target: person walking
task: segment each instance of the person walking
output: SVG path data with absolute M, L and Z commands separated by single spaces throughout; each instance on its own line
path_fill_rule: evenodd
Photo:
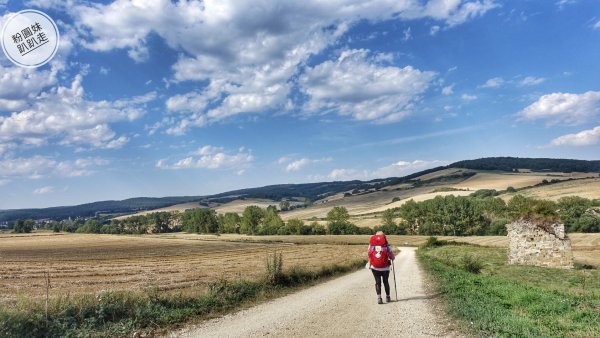
M 378 231 L 375 235 L 371 236 L 369 244 L 368 255 L 370 269 L 375 279 L 375 287 L 378 299 L 378 304 L 384 304 L 381 295 L 381 284 L 383 283 L 386 295 L 386 302 L 391 302 L 389 280 L 388 282 L 390 271 L 391 262 L 396 258 L 391 248 L 388 243 L 385 235 L 382 231 Z

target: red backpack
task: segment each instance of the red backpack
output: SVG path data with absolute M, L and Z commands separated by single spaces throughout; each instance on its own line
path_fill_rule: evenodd
M 379 268 L 385 268 L 389 266 L 388 253 L 388 244 L 385 235 L 373 235 L 370 239 L 370 243 L 368 252 L 369 262 L 372 267 Z

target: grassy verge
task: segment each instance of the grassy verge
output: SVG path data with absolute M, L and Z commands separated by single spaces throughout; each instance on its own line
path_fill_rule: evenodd
M 485 247 L 442 245 L 417 251 L 419 259 L 436 280 L 439 291 L 443 293 L 449 313 L 463 322 L 467 331 L 476 336 L 511 337 L 600 337 L 600 272 L 596 270 L 570 270 L 506 265 L 506 249 Z
M 157 292 L 143 293 L 121 292 L 109 292 L 73 297 L 64 297 L 51 300 L 46 311 L 45 303 L 23 300 L 13 309 L 0 309 L 0 337 L 112 337 L 129 336 L 132 332 L 141 330 L 146 332 L 183 322 L 192 318 L 203 317 L 207 318 L 227 312 L 254 301 L 271 298 L 303 285 L 311 284 L 323 279 L 364 267 L 365 261 L 357 261 L 347 265 L 335 265 L 322 268 L 317 271 L 308 271 L 298 267 L 292 267 L 286 271 L 281 271 L 281 256 L 272 258 L 278 264 L 268 267 L 264 279 L 257 281 L 240 280 L 236 281 L 221 280 L 211 285 L 208 293 L 200 297 L 192 297 L 180 295 L 167 295 Z

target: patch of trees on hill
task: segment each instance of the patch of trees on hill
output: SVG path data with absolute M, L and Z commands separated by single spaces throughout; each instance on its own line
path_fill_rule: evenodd
M 600 160 L 589 161 L 585 160 L 563 159 L 541 158 L 496 157 L 483 158 L 472 160 L 466 160 L 453 163 L 447 167 L 454 168 L 462 168 L 478 170 L 489 170 L 512 171 L 521 168 L 530 169 L 536 171 L 546 171 L 563 172 L 567 173 L 572 172 L 600 172 Z

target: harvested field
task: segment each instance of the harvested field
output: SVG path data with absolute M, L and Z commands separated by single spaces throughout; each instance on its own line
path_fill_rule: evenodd
M 232 279 L 257 279 L 264 273 L 265 260 L 268 254 L 277 250 L 283 254 L 284 266 L 298 265 L 308 269 L 316 269 L 324 265 L 341 264 L 364 258 L 364 248 L 357 246 L 306 244 L 222 240 L 215 236 L 122 236 L 83 234 L 47 234 L 19 236 L 5 235 L 0 236 L 0 304 L 11 304 L 23 297 L 39 298 L 46 293 L 44 276 L 47 271 L 50 275 L 51 281 L 50 295 L 54 297 L 96 292 L 104 290 L 134 290 L 157 289 L 162 292 L 171 292 L 191 294 L 205 292 L 208 284 L 221 278 Z
M 593 178 L 589 179 L 586 179 L 562 182 L 538 187 L 536 187 L 520 191 L 518 193 L 527 197 L 532 197 L 542 199 L 556 200 L 566 196 L 578 196 L 590 199 L 600 199 L 600 178 Z M 512 194 L 502 195 L 504 199 L 512 197 Z
M 598 177 L 598 173 L 526 173 L 477 173 L 476 175 L 458 184 L 453 185 L 453 188 L 474 190 L 483 189 L 487 189 L 504 190 L 509 187 L 520 188 L 531 186 L 538 184 L 545 180 L 549 181 L 554 179 L 563 180 L 578 178 L 577 179 L 588 177 Z
M 232 212 L 242 215 L 245 208 L 249 206 L 258 206 L 262 208 L 266 208 L 270 205 L 278 206 L 279 202 L 271 200 L 265 199 L 246 199 L 244 200 L 236 200 L 222 205 L 215 208 L 214 209 L 217 213 L 221 213 Z

